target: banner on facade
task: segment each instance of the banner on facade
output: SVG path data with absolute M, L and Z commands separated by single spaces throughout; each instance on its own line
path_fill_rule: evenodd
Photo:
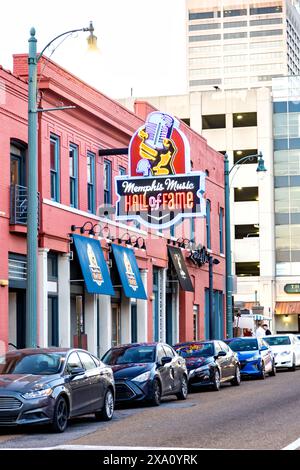
M 176 272 L 181 288 L 185 291 L 195 292 L 194 290 L 188 270 L 182 253 L 181 249 L 177 247 L 168 246 L 168 249 L 171 260 Z
M 146 300 L 147 297 L 133 250 L 120 245 L 112 244 L 113 253 L 116 263 L 120 278 L 126 297 L 130 298 L 134 298 Z
M 72 236 L 85 282 L 88 293 L 95 294 L 114 295 L 115 293 L 111 281 L 108 268 L 104 256 L 100 243 L 98 240 L 74 234 Z
M 115 177 L 117 198 L 116 219 L 121 220 L 130 220 L 134 219 L 148 227 L 156 229 L 161 229 L 169 227 L 184 218 L 198 216 L 205 216 L 205 202 L 204 198 L 205 186 L 205 172 L 191 172 L 190 153 L 190 147 L 185 135 L 179 128 L 179 121 L 168 114 L 157 112 L 152 112 L 148 116 L 145 124 L 138 129 L 131 139 L 129 147 L 129 175 Z

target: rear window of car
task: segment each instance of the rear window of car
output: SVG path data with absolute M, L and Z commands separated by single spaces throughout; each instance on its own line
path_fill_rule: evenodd
M 287 336 L 282 336 L 276 337 L 266 336 L 265 338 L 264 336 L 264 341 L 266 341 L 270 346 L 274 346 L 289 345 L 291 344 L 290 338 Z
M 200 343 L 196 344 L 191 344 L 175 347 L 176 352 L 180 355 L 185 358 L 192 357 L 206 357 L 213 356 L 214 354 L 214 348 L 212 343 Z
M 257 339 L 253 338 L 254 339 L 235 339 L 227 343 L 233 351 L 237 352 L 248 351 L 253 351 L 258 349 L 258 346 Z
M 116 348 L 112 349 L 105 354 L 102 359 L 103 362 L 110 365 L 115 365 L 133 363 L 148 363 L 155 362 L 155 356 L 156 348 L 153 346 L 132 346 L 134 347 L 122 348 Z

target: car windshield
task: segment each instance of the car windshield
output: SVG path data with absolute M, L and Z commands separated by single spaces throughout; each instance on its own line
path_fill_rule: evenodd
M 229 340 L 227 343 L 233 351 L 237 352 L 248 351 L 253 351 L 258 350 L 258 346 L 257 339 L 253 338 L 254 339 L 235 339 L 229 342 Z
M 114 348 L 109 351 L 105 355 L 102 359 L 103 362 L 110 365 L 114 365 L 134 363 L 150 363 L 155 362 L 155 346 L 132 346 L 134 347 L 122 348 Z
M 198 344 L 190 344 L 182 346 L 177 347 L 175 348 L 178 354 L 185 358 L 194 357 L 206 357 L 213 356 L 214 354 L 214 348 L 212 343 L 200 343 Z
M 276 336 L 273 337 L 269 336 L 265 336 L 264 339 L 270 346 L 274 346 L 289 345 L 291 344 L 290 338 L 287 336 L 280 336 L 276 337 Z
M 39 353 L 41 354 L 18 355 L 6 356 L 2 356 L 0 363 L 0 374 L 17 374 L 24 375 L 22 374 L 43 375 L 49 375 L 58 373 L 60 371 L 62 364 L 64 360 L 65 353 Z

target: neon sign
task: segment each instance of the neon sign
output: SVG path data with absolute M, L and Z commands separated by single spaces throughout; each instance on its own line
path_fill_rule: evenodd
M 205 202 L 203 197 L 205 190 L 205 172 L 192 172 L 190 162 L 190 147 L 185 135 L 179 128 L 179 121 L 168 114 L 157 112 L 152 112 L 148 116 L 145 124 L 135 132 L 130 142 L 129 149 L 129 175 L 115 177 L 118 200 L 116 206 L 116 219 L 121 220 L 134 219 L 148 227 L 156 229 L 168 228 L 183 218 L 205 216 Z

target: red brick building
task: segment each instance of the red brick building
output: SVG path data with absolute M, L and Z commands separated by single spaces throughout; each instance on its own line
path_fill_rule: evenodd
M 190 143 L 193 169 L 207 172 L 205 198 L 209 200 L 208 217 L 178 224 L 173 231 L 169 229 L 158 232 L 150 231 L 131 222 L 127 224 L 116 222 L 113 212 L 116 200 L 114 185 L 115 176 L 127 173 L 127 155 L 99 156 L 99 149 L 127 148 L 132 135 L 143 123 L 147 115 L 152 109 L 147 103 L 137 102 L 134 114 L 49 60 L 42 59 L 39 64 L 39 107 L 44 109 L 64 105 L 77 107 L 64 111 L 39 113 L 38 130 L 39 167 L 38 178 L 39 201 L 38 304 L 38 345 L 68 346 L 75 343 L 78 330 L 78 320 L 89 350 L 102 355 L 112 344 L 159 339 L 171 342 L 209 337 L 208 293 L 209 283 L 207 262 L 201 268 L 192 263 L 189 257 L 199 244 L 207 247 L 209 253 L 221 262 L 214 266 L 213 286 L 214 292 L 214 324 L 210 332 L 221 338 L 224 333 L 225 280 L 224 235 L 224 174 L 222 156 L 209 147 L 204 139 L 181 122 L 180 126 Z M 26 168 L 27 146 L 27 55 L 15 55 L 13 73 L 0 69 L 0 86 L 3 91 L 0 106 L 1 119 L 0 230 L 0 339 L 4 344 L 10 342 L 20 347 L 24 346 L 26 325 L 26 215 L 27 203 Z M 109 268 L 115 291 L 115 296 L 88 294 L 74 245 L 70 243 L 72 232 L 80 234 L 80 226 L 85 230 L 81 235 L 89 238 L 93 223 Z M 115 267 L 111 255 L 111 244 L 125 244 L 130 238 L 147 296 L 147 300 L 126 297 L 122 284 L 114 274 Z M 188 292 L 181 289 L 168 256 L 167 244 L 181 247 L 195 292 Z

